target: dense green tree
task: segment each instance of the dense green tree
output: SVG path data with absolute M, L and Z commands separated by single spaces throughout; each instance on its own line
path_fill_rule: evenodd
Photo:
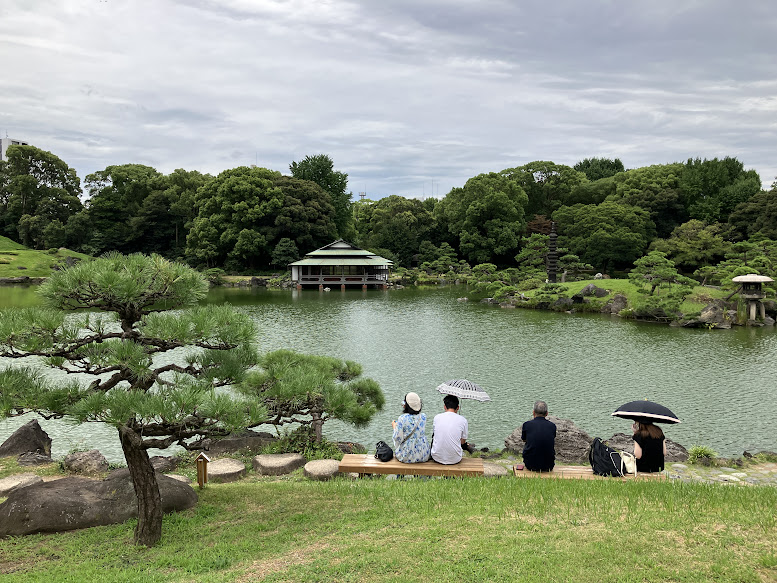
M 272 248 L 277 228 L 276 219 L 285 199 L 283 191 L 276 183 L 280 177 L 279 173 L 263 168 L 238 167 L 221 173 L 198 190 L 195 199 L 196 217 L 187 237 L 186 253 L 191 260 L 210 267 L 224 265 L 230 269 L 253 268 L 270 263 Z
M 297 261 L 300 257 L 299 251 L 297 245 L 290 239 L 285 237 L 280 239 L 273 250 L 271 260 L 273 265 L 284 268 L 289 264 Z
M 354 239 L 353 220 L 351 209 L 351 199 L 352 193 L 346 192 L 348 174 L 341 172 L 335 171 L 333 161 L 328 155 L 319 154 L 311 156 L 307 156 L 300 162 L 293 161 L 289 167 L 293 178 L 312 181 L 317 184 L 331 195 L 332 203 L 335 209 L 335 222 L 340 238 L 350 240 Z
M 768 191 L 764 191 L 756 194 L 747 201 L 738 204 L 729 216 L 729 223 L 733 228 L 737 239 L 749 238 L 759 234 L 770 239 L 777 239 L 777 188 L 773 187 Z
M 225 305 L 192 308 L 205 294 L 208 286 L 202 275 L 183 265 L 172 263 L 158 256 L 123 256 L 114 253 L 52 274 L 39 291 L 49 307 L 4 310 L 0 318 L 0 355 L 7 358 L 46 357 L 49 365 L 76 378 L 71 381 L 44 377 L 38 368 L 10 367 L 0 370 L 0 417 L 35 412 L 47 416 L 66 417 L 79 423 L 100 422 L 116 427 L 138 501 L 138 520 L 135 532 L 136 543 L 151 546 L 161 538 L 162 506 L 156 475 L 147 453 L 149 448 L 166 448 L 176 443 L 187 449 L 198 449 L 205 437 L 223 436 L 235 429 L 257 425 L 265 419 L 263 408 L 254 400 L 214 391 L 215 387 L 237 382 L 257 358 L 252 346 L 256 331 L 248 316 Z M 176 360 L 174 351 L 184 348 L 187 352 Z M 160 310 L 161 304 L 174 311 Z
M 24 237 L 23 244 L 43 249 L 45 242 L 43 231 L 50 222 L 57 220 L 64 225 L 71 216 L 79 212 L 83 208 L 80 199 L 80 181 L 73 169 L 55 155 L 32 146 L 10 146 L 7 151 L 7 161 L 0 164 L 0 234 L 21 242 L 20 236 Z M 19 222 L 26 216 L 23 226 Z
M 605 202 L 599 205 L 576 205 L 569 207 L 562 207 L 553 214 L 553 219 L 558 222 L 559 244 L 567 248 L 584 262 L 592 264 L 606 272 L 609 266 L 616 264 L 630 263 L 642 255 L 655 234 L 655 227 L 647 212 L 640 208 L 613 202 Z
M 537 233 L 534 233 L 521 239 L 521 250 L 515 257 L 516 263 L 524 278 L 537 277 L 545 280 L 547 276 L 547 260 L 549 237 L 548 235 Z
M 610 177 L 625 171 L 624 165 L 619 158 L 612 159 L 595 157 L 584 159 L 577 163 L 573 166 L 574 170 L 584 173 L 590 181 L 597 181 L 601 179 Z
M 675 265 L 687 273 L 695 270 L 702 266 L 714 264 L 720 261 L 727 251 L 729 246 L 720 234 L 721 228 L 719 224 L 708 225 L 701 221 L 693 219 L 674 229 L 670 237 L 666 239 L 657 239 L 651 243 L 650 250 L 661 251 L 674 261 Z
M 531 217 L 538 214 L 550 216 L 554 210 L 567 203 L 573 190 L 580 185 L 588 181 L 584 173 L 579 172 L 568 166 L 557 164 L 547 161 L 535 161 L 519 167 L 504 170 L 499 173 L 518 183 L 529 198 L 525 210 L 526 216 Z
M 684 166 L 679 186 L 685 204 L 691 217 L 710 223 L 725 220 L 738 204 L 743 203 L 761 190 L 761 179 L 754 170 L 746 171 L 742 163 L 735 158 L 727 157 L 723 159 L 689 159 Z
M 268 412 L 268 423 L 278 426 L 292 423 L 311 427 L 316 441 L 320 442 L 323 436 L 323 424 L 330 419 L 337 419 L 358 427 L 364 427 L 384 405 L 385 398 L 377 382 L 368 378 L 360 378 L 363 368 L 356 363 L 323 356 L 299 354 L 288 350 L 280 350 L 264 355 L 260 361 L 260 370 L 248 374 L 238 390 L 249 399 L 257 399 L 264 404 Z
M 599 204 L 608 198 L 616 194 L 616 179 L 614 176 L 600 179 L 592 182 L 584 182 L 574 187 L 564 201 L 564 206 L 571 206 L 575 204 Z
M 494 262 L 505 263 L 511 260 L 518 248 L 520 234 L 525 230 L 525 216 L 524 209 L 527 203 L 527 197 L 523 190 L 514 180 L 502 174 L 490 173 L 470 178 L 463 187 L 452 189 L 441 205 L 447 218 L 450 232 L 459 238 L 459 250 L 472 263 Z
M 110 165 L 103 170 L 88 175 L 85 180 L 85 185 L 89 195 L 87 206 L 88 225 L 90 230 L 87 247 L 81 249 L 95 255 L 111 250 L 126 252 L 134 250 L 136 246 L 136 230 L 139 226 L 137 222 L 133 224 L 132 220 L 138 213 L 147 197 L 160 188 L 160 179 L 164 176 L 152 167 L 137 164 Z M 158 211 L 161 206 L 155 202 L 151 207 L 151 212 Z
M 675 227 L 687 220 L 688 214 L 680 196 L 679 183 L 683 168 L 682 164 L 665 164 L 645 167 L 632 170 L 618 175 L 613 178 L 617 188 L 613 195 L 608 196 L 607 200 L 639 207 L 649 212 L 651 218 L 656 226 L 657 236 L 662 237 L 667 237 Z
M 421 242 L 428 239 L 429 233 L 435 222 L 433 215 L 427 209 L 420 200 L 393 195 L 381 199 L 370 206 L 370 217 L 367 235 L 361 239 L 367 246 L 388 249 L 398 258 L 400 265 L 406 267 L 410 266 L 414 256 L 418 254 Z
M 283 204 L 277 212 L 271 244 L 276 245 L 276 241 L 285 238 L 291 239 L 299 250 L 306 252 L 319 248 L 337 239 L 336 214 L 331 195 L 315 183 L 290 177 L 278 177 L 273 181 L 283 196 Z

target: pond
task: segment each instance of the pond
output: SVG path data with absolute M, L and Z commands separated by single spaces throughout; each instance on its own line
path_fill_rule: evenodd
M 627 321 L 614 316 L 565 314 L 529 310 L 507 309 L 456 300 L 468 291 L 463 287 L 332 292 L 226 288 L 211 289 L 205 303 L 229 302 L 250 314 L 258 322 L 260 350 L 267 351 L 283 348 L 353 360 L 363 365 L 365 375 L 379 381 L 388 403 L 366 428 L 357 429 L 335 421 L 327 422 L 323 431 L 329 439 L 357 441 L 370 448 L 380 439 L 390 441 L 391 421 L 399 414 L 403 396 L 411 390 L 421 395 L 429 418 L 442 410 L 442 396 L 434 390 L 442 381 L 463 377 L 482 385 L 492 398 L 491 403 L 463 402 L 461 412 L 469 419 L 471 443 L 501 450 L 508 435 L 530 416 L 534 400 L 546 400 L 552 415 L 571 419 L 592 436 L 607 438 L 617 432 L 628 432 L 630 423 L 610 415 L 621 403 L 644 398 L 665 404 L 681 418 L 682 424 L 665 427 L 666 436 L 688 447 L 697 444 L 710 446 L 724 456 L 741 455 L 743 451 L 777 450 L 775 382 L 777 335 L 773 328 L 735 328 L 731 330 L 696 330 Z M 114 429 L 91 425 L 76 427 L 61 421 L 40 421 L 53 440 L 55 458 L 74 448 L 97 447 L 112 461 L 123 460 Z M 28 305 L 34 302 L 33 289 L 2 288 L 0 305 Z M 0 442 L 30 417 L 0 421 Z

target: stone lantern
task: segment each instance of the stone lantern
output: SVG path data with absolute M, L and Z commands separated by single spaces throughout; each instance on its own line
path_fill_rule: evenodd
M 762 284 L 774 281 L 771 277 L 754 274 L 748 274 L 732 278 L 733 282 L 740 284 L 740 297 L 748 302 L 748 307 L 747 312 L 748 316 L 748 320 L 756 320 L 756 312 L 761 319 L 765 319 L 765 307 L 761 300 L 765 297 L 765 293 L 762 288 Z

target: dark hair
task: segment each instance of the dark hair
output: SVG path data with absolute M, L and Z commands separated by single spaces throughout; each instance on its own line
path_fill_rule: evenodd
M 446 395 L 443 400 L 446 409 L 453 409 L 455 410 L 459 408 L 459 400 L 457 396 L 451 395 Z
M 639 435 L 644 438 L 661 439 L 665 437 L 661 428 L 652 423 L 642 421 L 638 421 L 637 423 L 638 427 L 637 432 Z

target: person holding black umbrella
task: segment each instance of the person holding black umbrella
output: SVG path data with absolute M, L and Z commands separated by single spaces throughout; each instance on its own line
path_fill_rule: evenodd
M 644 473 L 659 472 L 664 469 L 664 462 L 666 454 L 666 443 L 664 434 L 660 427 L 646 420 L 639 420 L 634 422 L 632 426 L 634 445 L 634 455 L 636 459 L 637 471 Z
M 663 432 L 655 423 L 677 424 L 681 421 L 673 412 L 663 405 L 648 400 L 632 401 L 619 407 L 612 415 L 636 422 L 632 425 L 634 445 L 634 455 L 637 460 L 637 472 L 658 472 L 663 470 L 666 453 L 666 444 Z

